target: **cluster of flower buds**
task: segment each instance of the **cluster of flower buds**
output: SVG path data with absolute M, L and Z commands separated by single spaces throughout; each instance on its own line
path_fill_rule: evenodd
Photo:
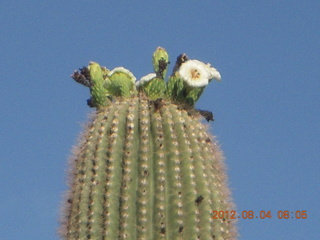
M 197 60 L 189 59 L 185 53 L 178 56 L 172 73 L 166 82 L 166 75 L 168 70 L 169 60 L 168 54 L 164 48 L 158 47 L 154 53 L 152 60 L 154 72 L 146 75 L 137 81 L 135 77 L 129 70 L 122 67 L 118 67 L 110 71 L 106 67 L 101 67 L 98 63 L 90 62 L 88 67 L 80 68 L 80 73 L 76 70 L 72 76 L 76 81 L 90 88 L 91 97 L 88 102 L 90 106 L 95 107 L 108 106 L 113 99 L 119 97 L 128 98 L 136 95 L 140 92 L 152 100 L 163 98 L 171 100 L 179 104 L 185 105 L 193 108 L 205 88 L 212 79 L 221 80 L 221 75 L 215 68 L 210 65 Z

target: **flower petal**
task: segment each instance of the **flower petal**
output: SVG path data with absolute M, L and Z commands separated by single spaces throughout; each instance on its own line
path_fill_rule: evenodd
M 144 85 L 145 83 L 150 81 L 151 80 L 156 77 L 156 73 L 150 73 L 144 76 L 138 81 L 135 83 L 137 87 Z

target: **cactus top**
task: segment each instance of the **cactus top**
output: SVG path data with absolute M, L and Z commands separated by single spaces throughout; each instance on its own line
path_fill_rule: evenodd
M 205 88 L 212 79 L 221 80 L 221 75 L 215 68 L 210 65 L 197 60 L 190 60 L 185 53 L 178 56 L 172 73 L 166 82 L 166 75 L 169 63 L 169 58 L 168 54 L 164 48 L 158 47 L 153 55 L 152 60 L 154 72 L 148 74 L 137 81 L 135 77 L 129 70 L 122 67 L 118 67 L 112 70 L 107 69 L 94 62 L 90 62 L 88 66 L 76 71 L 72 74 L 72 78 L 76 81 L 90 88 L 91 97 L 88 101 L 88 106 L 99 108 L 107 106 L 113 101 L 119 98 L 128 98 L 137 96 L 141 92 L 150 99 L 155 100 L 160 98 L 170 100 L 175 103 L 182 105 L 188 108 L 193 108 Z

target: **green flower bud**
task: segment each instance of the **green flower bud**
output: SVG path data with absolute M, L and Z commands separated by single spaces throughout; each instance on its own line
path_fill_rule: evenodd
M 169 99 L 171 99 L 176 102 L 177 101 L 181 101 L 183 100 L 183 96 L 184 84 L 182 79 L 178 77 L 174 76 L 170 76 L 167 85 L 167 89 L 166 94 Z
M 99 81 L 102 76 L 102 72 L 101 67 L 98 63 L 94 62 L 91 61 L 88 66 L 88 68 L 90 72 L 90 76 L 93 82 L 94 81 Z
M 166 75 L 168 67 L 169 62 L 169 58 L 168 54 L 164 48 L 160 47 L 159 46 L 153 54 L 153 58 L 152 59 L 154 70 L 157 75 L 157 77 L 164 79 Z
M 136 93 L 136 89 L 135 84 L 136 79 L 132 73 L 129 70 L 122 67 L 117 67 L 111 71 L 107 74 L 107 78 L 105 82 L 104 86 L 110 93 L 113 96 L 125 97 L 126 98 L 131 96 Z
M 143 77 L 138 81 L 136 82 L 136 86 L 138 87 L 140 91 L 144 92 L 146 96 L 148 96 L 151 100 L 155 100 L 164 96 L 166 87 L 165 81 L 162 79 L 157 77 L 155 73 L 151 73 Z
M 103 72 L 100 65 L 99 64 L 94 62 L 90 62 L 88 68 L 88 69 L 90 73 L 90 80 L 92 84 L 91 88 L 90 89 L 91 94 L 90 105 L 94 107 L 96 107 L 107 106 L 110 102 L 109 98 L 108 97 L 108 92 L 104 87 L 104 79 Z

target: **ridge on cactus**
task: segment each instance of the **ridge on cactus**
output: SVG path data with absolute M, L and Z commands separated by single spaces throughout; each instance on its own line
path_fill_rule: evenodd
M 171 75 L 167 78 L 169 56 L 164 48 L 158 47 L 152 57 L 153 71 L 137 81 L 135 76 L 127 69 L 120 67 L 110 70 L 94 62 L 72 74 L 72 78 L 77 82 L 89 88 L 90 94 L 88 105 L 96 110 L 84 131 L 70 161 L 71 167 L 69 187 L 62 212 L 63 216 L 60 229 L 61 237 L 66 240 L 110 240 L 118 239 L 137 240 L 177 239 L 186 240 L 223 240 L 238 239 L 234 220 L 226 218 L 213 219 L 213 211 L 229 211 L 234 209 L 227 183 L 223 155 L 216 140 L 207 131 L 207 127 L 200 121 L 203 116 L 207 121 L 214 120 L 211 111 L 197 110 L 193 108 L 211 79 L 221 80 L 220 73 L 210 65 L 197 60 L 190 60 L 186 54 L 179 55 Z

